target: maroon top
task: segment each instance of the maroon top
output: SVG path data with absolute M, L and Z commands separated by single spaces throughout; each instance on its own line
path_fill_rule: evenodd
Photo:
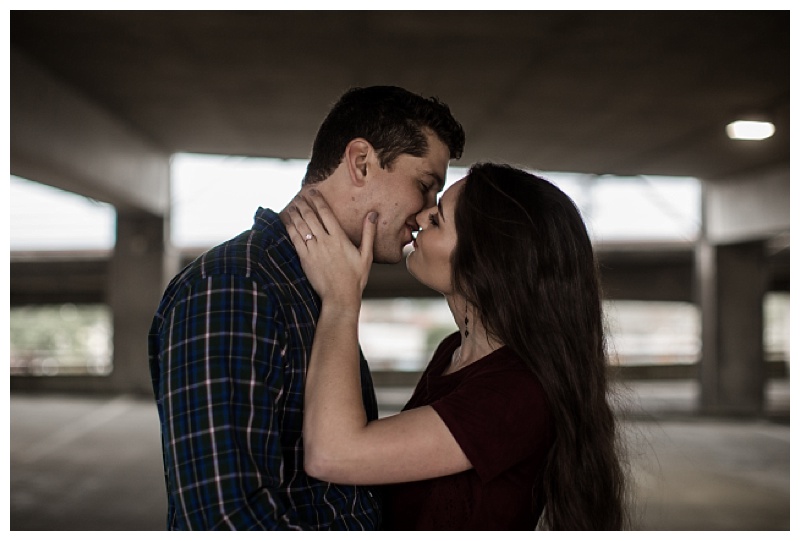
M 554 437 L 551 417 L 542 386 L 520 358 L 506 346 L 452 374 L 442 375 L 449 365 L 454 352 L 460 344 L 460 335 L 456 332 L 442 341 L 404 410 L 429 405 L 439 414 L 472 464 L 474 469 L 448 476 L 386 486 L 383 528 L 393 530 L 503 530 L 534 529 L 543 508 L 541 493 L 540 476 Z

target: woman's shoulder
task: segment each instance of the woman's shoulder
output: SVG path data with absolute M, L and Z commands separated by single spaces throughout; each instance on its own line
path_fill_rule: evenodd
M 543 387 L 531 368 L 524 359 L 508 346 L 503 346 L 479 361 L 465 368 L 464 371 L 471 369 L 470 379 L 479 381 L 482 386 L 498 387 L 507 391 L 513 390 L 525 394 L 537 395 L 537 400 L 544 395 Z
M 479 372 L 485 374 L 502 374 L 524 373 L 534 375 L 524 359 L 509 347 L 504 345 L 493 351 L 466 368 L 473 368 L 475 372 Z

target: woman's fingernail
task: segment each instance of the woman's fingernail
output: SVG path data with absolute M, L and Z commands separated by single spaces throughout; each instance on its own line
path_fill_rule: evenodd
M 373 211 L 372 211 L 368 214 L 368 218 L 371 223 L 375 223 L 377 219 L 377 212 Z

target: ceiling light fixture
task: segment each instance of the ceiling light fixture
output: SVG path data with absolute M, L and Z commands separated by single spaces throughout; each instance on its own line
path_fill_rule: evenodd
M 772 136 L 776 130 L 772 122 L 752 120 L 737 120 L 727 125 L 726 130 L 728 137 L 737 140 L 763 140 Z

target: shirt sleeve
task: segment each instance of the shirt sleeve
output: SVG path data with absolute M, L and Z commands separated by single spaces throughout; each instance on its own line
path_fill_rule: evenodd
M 508 369 L 478 374 L 463 381 L 452 393 L 434 402 L 432 406 L 443 420 L 482 480 L 487 482 L 518 463 L 542 452 L 551 442 L 551 427 L 549 411 L 543 389 L 533 374 L 523 369 Z
M 168 315 L 161 336 L 162 360 L 159 396 L 164 414 L 163 431 L 168 490 L 172 496 L 177 524 L 171 525 L 177 529 L 292 529 L 291 511 L 282 501 L 277 490 L 284 468 L 280 443 L 280 433 L 275 411 L 281 411 L 279 402 L 282 395 L 282 333 L 276 320 L 274 305 L 253 279 L 233 276 L 212 276 L 196 281 Z

